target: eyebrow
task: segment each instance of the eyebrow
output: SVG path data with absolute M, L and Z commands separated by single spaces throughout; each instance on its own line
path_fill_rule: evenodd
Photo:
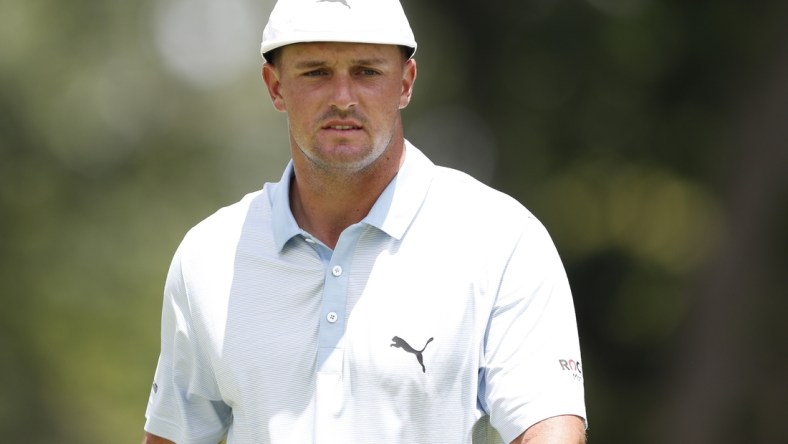
M 384 58 L 374 58 L 370 59 L 355 59 L 350 61 L 350 64 L 354 66 L 377 66 L 382 65 L 387 63 L 387 60 Z M 294 66 L 298 69 L 309 69 L 322 67 L 327 65 L 327 62 L 322 60 L 306 60 L 297 62 Z
M 313 60 L 305 60 L 307 61 L 303 61 L 297 62 L 294 66 L 298 69 L 305 69 L 316 68 L 321 67 L 325 65 L 325 62 L 317 60 L 311 61 Z

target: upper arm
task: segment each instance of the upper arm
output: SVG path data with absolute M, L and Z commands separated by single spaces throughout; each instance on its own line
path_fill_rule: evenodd
M 143 440 L 143 444 L 175 444 L 174 442 L 160 437 L 146 432 Z
M 172 441 L 166 439 L 146 432 L 142 444 L 177 444 Z
M 182 259 L 182 251 L 180 247 L 172 262 L 165 286 L 161 328 L 161 349 L 146 413 L 147 420 L 144 429 L 155 438 L 165 436 L 177 442 L 194 441 L 195 437 L 205 438 L 210 437 L 218 442 L 226 432 L 232 419 L 231 409 L 223 400 L 213 370 L 209 348 L 202 345 L 201 337 L 195 326 L 201 324 L 193 320 L 194 301 L 187 292 L 185 268 Z M 150 441 L 154 443 L 171 441 Z
M 533 425 L 545 419 L 565 415 L 585 416 L 584 395 L 581 359 L 571 290 L 559 256 L 548 234 L 538 221 L 530 219 L 513 249 L 502 275 L 485 338 L 483 378 L 480 393 L 483 407 L 490 416 L 490 423 L 499 433 L 505 442 L 509 442 Z
M 535 424 L 529 428 L 519 436 L 512 441 L 512 444 L 586 444 L 585 424 L 582 418 L 570 415 L 563 415 L 546 419 Z

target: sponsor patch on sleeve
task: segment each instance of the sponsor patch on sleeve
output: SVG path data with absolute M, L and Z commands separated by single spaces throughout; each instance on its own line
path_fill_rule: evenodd
M 568 359 L 559 359 L 558 363 L 560 366 L 561 371 L 565 372 L 571 375 L 575 380 L 579 382 L 583 382 L 582 368 L 580 360 Z

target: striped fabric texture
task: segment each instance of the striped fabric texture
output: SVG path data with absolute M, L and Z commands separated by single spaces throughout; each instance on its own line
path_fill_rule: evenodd
M 363 221 L 346 229 L 333 251 L 298 227 L 289 209 L 290 164 L 280 180 L 220 210 L 189 231 L 176 252 L 165 284 L 161 351 L 146 415 L 146 430 L 179 443 L 216 443 L 226 436 L 228 443 L 507 443 L 539 420 L 562 414 L 585 416 L 582 371 L 573 303 L 563 265 L 546 230 L 520 203 L 460 172 L 435 165 L 408 142 L 405 164 Z

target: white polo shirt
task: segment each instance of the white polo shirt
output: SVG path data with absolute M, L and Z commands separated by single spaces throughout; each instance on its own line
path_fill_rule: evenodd
M 180 443 L 216 443 L 227 433 L 228 443 L 508 443 L 537 421 L 565 413 L 585 417 L 582 371 L 573 304 L 565 273 L 555 248 L 543 226 L 518 202 L 462 173 L 433 165 L 419 150 L 407 143 L 405 164 L 363 221 L 344 230 L 333 252 L 298 227 L 289 208 L 290 164 L 279 183 L 274 183 L 207 218 L 188 233 L 176 253 L 165 284 L 161 353 L 146 415 L 146 431 Z

